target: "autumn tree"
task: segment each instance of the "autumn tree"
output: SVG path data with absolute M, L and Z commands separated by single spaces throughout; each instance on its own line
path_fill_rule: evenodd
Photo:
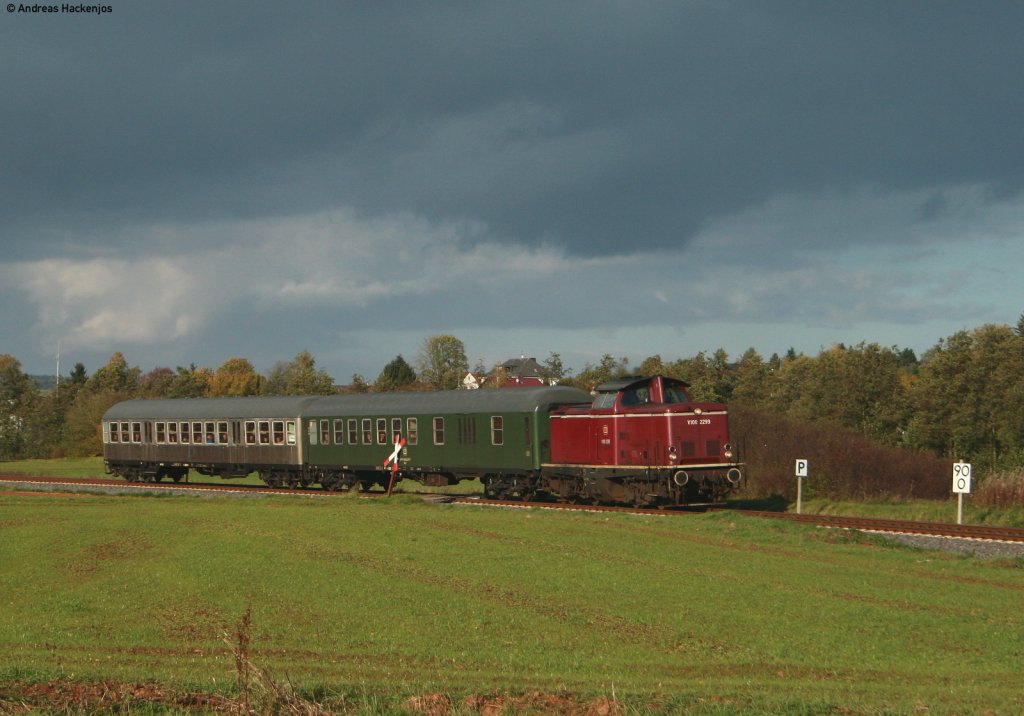
M 9 354 L 0 355 L 0 458 L 7 459 L 23 457 L 26 445 L 26 438 L 30 425 L 30 415 L 35 410 L 39 397 L 39 391 L 32 379 L 22 371 L 20 362 Z
M 266 388 L 266 395 L 326 395 L 335 393 L 334 380 L 330 375 L 324 371 L 316 368 L 316 363 L 311 353 L 304 351 L 298 354 L 293 361 L 286 363 L 277 363 L 271 370 L 267 377 Z
M 214 371 L 210 383 L 210 394 L 215 397 L 232 396 L 255 396 L 261 394 L 265 380 L 255 369 L 251 362 L 243 358 L 233 357 L 226 361 Z
M 457 389 L 469 369 L 464 343 L 453 335 L 436 335 L 425 338 L 417 359 L 419 373 L 422 379 L 435 390 Z

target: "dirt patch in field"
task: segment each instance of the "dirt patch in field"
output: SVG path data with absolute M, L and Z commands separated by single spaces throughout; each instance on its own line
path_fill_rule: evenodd
M 259 712 L 259 704 L 245 698 L 232 698 L 210 693 L 177 691 L 156 683 L 142 683 L 49 681 L 44 683 L 12 682 L 0 685 L 0 714 L 58 713 L 128 713 L 142 709 L 159 710 L 166 709 L 184 713 L 242 714 Z M 625 706 L 614 698 L 604 697 L 585 699 L 569 695 L 531 692 L 524 694 L 480 694 L 459 698 L 440 693 L 430 693 L 408 698 L 402 704 L 404 710 L 425 716 L 443 716 L 456 713 L 469 713 L 490 716 L 512 713 L 555 714 L 567 716 L 620 716 L 626 712 Z M 329 700 L 319 704 L 290 694 L 284 703 L 274 703 L 277 708 L 266 713 L 342 714 L 359 710 L 358 706 Z

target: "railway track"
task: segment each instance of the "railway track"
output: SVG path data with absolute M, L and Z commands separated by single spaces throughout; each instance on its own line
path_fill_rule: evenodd
M 887 519 L 813 515 L 747 510 L 735 510 L 748 515 L 823 527 L 885 533 L 1015 543 L 1024 543 L 1024 529 L 1017 528 L 921 522 Z M 230 485 L 210 483 L 131 483 L 118 479 L 0 476 L 0 483 L 20 485 L 37 490 L 45 488 L 104 492 L 114 490 L 122 494 L 137 491 L 161 491 L 229 493 L 248 495 L 288 495 L 321 498 L 328 498 L 348 494 L 314 489 L 273 488 L 256 485 Z M 721 506 L 697 505 L 691 507 L 658 509 L 582 504 L 486 500 L 475 497 L 422 494 L 424 498 L 432 501 L 500 508 L 539 509 L 618 513 L 667 516 L 691 514 L 696 512 L 729 510 Z M 384 492 L 360 493 L 367 497 L 384 497 Z

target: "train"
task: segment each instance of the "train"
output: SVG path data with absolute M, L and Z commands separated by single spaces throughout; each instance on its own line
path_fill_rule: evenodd
M 719 501 L 742 484 L 742 465 L 729 438 L 728 410 L 723 403 L 693 401 L 686 382 L 661 375 L 622 378 L 598 385 L 592 394 L 566 385 L 423 392 L 370 393 L 337 395 L 131 400 L 116 403 L 102 417 L 103 454 L 107 473 L 132 481 L 186 480 L 189 471 L 229 479 L 256 474 L 268 486 L 360 491 L 390 487 L 399 479 L 409 479 L 429 487 L 452 485 L 467 480 L 480 480 L 486 498 L 657 506 Z

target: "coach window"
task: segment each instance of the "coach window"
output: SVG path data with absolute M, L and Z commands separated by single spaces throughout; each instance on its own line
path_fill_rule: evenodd
M 185 422 L 182 422 L 179 424 L 180 428 L 180 441 L 182 444 L 186 444 L 190 442 L 190 430 L 189 423 Z
M 166 443 L 166 424 L 163 422 L 156 422 L 156 441 L 158 444 L 162 444 Z
M 270 444 L 270 421 L 259 421 L 258 425 L 259 443 L 262 445 L 266 445 Z
M 245 421 L 245 443 L 248 445 L 252 445 L 256 444 L 256 425 L 255 421 Z
M 418 437 L 418 433 L 417 418 L 412 417 L 407 419 L 407 440 L 409 445 L 417 445 Z
M 331 440 L 330 421 L 326 419 L 319 420 L 320 432 L 320 443 L 323 445 L 329 445 Z
M 140 422 L 132 422 L 132 443 L 142 443 L 142 431 Z
M 388 444 L 387 427 L 387 418 L 377 418 L 377 444 Z
M 503 445 L 503 420 L 502 416 L 491 416 L 491 437 L 492 445 Z
M 296 445 L 296 421 L 287 421 L 286 425 L 287 443 L 289 445 Z
M 433 422 L 434 444 L 437 445 L 443 445 L 445 442 L 445 425 L 443 417 L 434 417 Z
M 361 425 L 362 431 L 362 440 L 363 444 L 372 444 L 372 427 L 373 429 L 372 419 L 368 418 L 364 418 Z
M 105 423 L 105 438 L 108 443 L 119 443 L 118 428 L 117 423 Z
M 348 440 L 349 444 L 354 445 L 358 444 L 358 421 L 355 419 L 348 419 L 347 423 L 348 433 Z
M 167 442 L 170 444 L 177 444 L 178 440 L 178 426 L 176 422 L 169 422 L 167 425 Z
M 334 419 L 333 423 L 334 443 L 340 445 L 344 443 L 344 419 Z
M 192 444 L 202 444 L 203 440 L 202 427 L 202 422 L 192 422 Z
M 392 426 L 391 430 L 392 434 L 391 436 L 394 441 L 399 441 L 401 437 L 402 429 L 402 422 L 401 418 L 393 418 L 391 422 Z
M 218 431 L 218 442 L 225 445 L 229 443 L 228 432 L 228 422 L 223 421 L 217 423 Z
M 120 425 L 120 439 L 122 443 L 130 443 L 130 430 L 128 422 L 122 422 Z
M 275 445 L 283 445 L 285 442 L 285 430 L 284 421 L 273 421 L 273 441 Z
M 208 444 L 214 444 L 216 441 L 215 422 L 206 422 L 205 425 L 205 442 Z

